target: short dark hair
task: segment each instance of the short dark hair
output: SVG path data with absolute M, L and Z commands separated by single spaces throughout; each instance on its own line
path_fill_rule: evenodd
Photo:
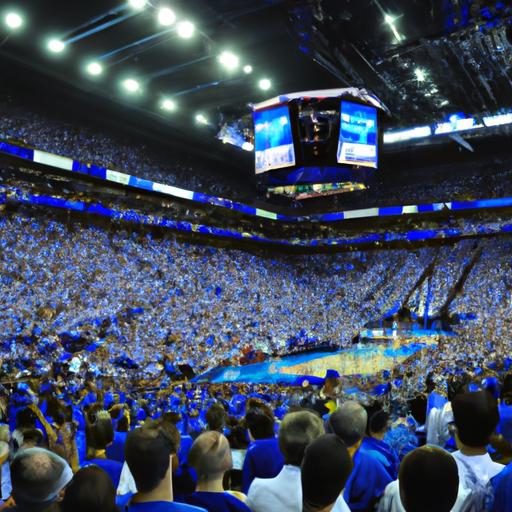
M 71 483 L 66 489 L 65 495 L 61 505 L 62 512 L 116 512 L 116 490 L 112 481 L 108 474 L 101 468 L 95 465 L 90 465 L 79 470 L 75 475 Z
M 170 437 L 163 428 L 153 425 L 138 428 L 128 434 L 125 447 L 125 458 L 138 490 L 141 492 L 148 492 L 154 489 L 165 478 L 170 465 L 170 456 L 176 454 L 176 449 Z
M 209 430 L 213 430 L 217 431 L 222 432 L 226 423 L 227 415 L 225 410 L 223 406 L 218 403 L 213 403 L 207 411 L 205 416 L 208 426 Z
M 127 416 L 123 415 L 118 419 L 117 424 L 117 432 L 125 433 L 129 431 L 129 420 Z
M 499 422 L 499 412 L 497 403 L 493 396 L 486 391 L 478 391 L 480 392 L 466 393 L 457 395 L 452 402 L 452 408 L 458 436 L 461 442 L 467 446 L 472 447 L 483 447 L 487 445 L 490 437 L 495 430 Z
M 380 404 L 376 402 L 370 406 L 365 407 L 367 414 L 368 418 L 367 423 L 367 435 L 371 435 L 373 433 L 379 433 L 386 429 L 390 418 L 390 415 L 384 410 Z
M 335 503 L 345 486 L 353 467 L 352 459 L 344 442 L 337 436 L 333 434 L 325 434 L 316 439 L 306 448 L 302 465 L 301 477 L 303 493 L 303 510 L 307 512 L 320 510 L 331 504 Z
M 252 407 L 247 412 L 245 418 L 246 427 L 254 439 L 264 439 L 273 438 L 275 434 L 274 431 L 274 418 L 268 414 L 265 410 L 259 407 Z
M 405 456 L 401 464 L 399 472 L 399 487 L 402 504 L 407 512 L 429 512 L 433 510 L 437 512 L 450 512 L 457 499 L 459 482 L 458 469 L 455 459 L 446 451 L 437 447 L 428 445 L 416 449 Z
M 319 416 L 311 411 L 299 411 L 286 414 L 280 426 L 279 433 L 279 446 L 285 460 L 285 464 L 296 466 L 301 466 L 305 450 L 308 445 L 317 438 L 324 433 L 324 429 L 323 422 Z

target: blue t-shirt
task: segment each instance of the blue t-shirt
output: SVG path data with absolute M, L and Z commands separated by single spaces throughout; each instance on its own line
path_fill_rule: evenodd
M 114 436 L 114 440 L 112 444 L 106 448 L 106 453 L 108 458 L 112 460 L 118 461 L 122 463 L 125 461 L 124 450 L 126 442 L 127 434 L 126 432 L 115 432 Z
M 344 493 L 344 499 L 352 512 L 367 511 L 373 511 L 377 500 L 382 496 L 385 488 L 392 480 L 385 468 L 379 461 L 363 451 L 358 450 L 353 458 L 354 466 L 346 485 Z
M 89 459 L 83 466 L 93 465 L 97 465 L 107 472 L 113 483 L 116 490 L 119 484 L 119 483 L 123 465 L 122 463 L 117 461 L 106 459 Z
M 191 505 L 204 508 L 210 512 L 251 512 L 248 506 L 236 497 L 226 492 L 196 492 L 184 498 L 184 501 Z
M 365 437 L 360 448 L 360 450 L 377 459 L 384 467 L 392 480 L 396 480 L 398 477 L 399 459 L 394 449 L 389 444 L 384 441 L 379 440 L 372 437 Z
M 173 502 L 146 502 L 144 503 L 139 503 L 129 504 L 127 508 L 127 512 L 209 512 L 205 509 L 185 504 Z
M 242 487 L 243 493 L 247 494 L 252 481 L 256 478 L 275 478 L 280 472 L 284 465 L 284 458 L 280 450 L 277 438 L 256 440 L 249 445 L 244 461 L 242 472 Z

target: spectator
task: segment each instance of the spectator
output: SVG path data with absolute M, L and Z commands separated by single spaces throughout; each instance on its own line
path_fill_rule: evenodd
M 206 421 L 208 426 L 208 430 L 224 433 L 225 425 L 226 427 L 227 416 L 226 412 L 223 406 L 219 403 L 214 403 L 209 408 L 206 413 Z
M 232 469 L 232 458 L 229 444 L 224 435 L 214 431 L 209 431 L 200 435 L 195 441 L 189 453 L 189 463 L 196 471 L 198 480 L 195 492 L 186 498 L 187 503 L 205 508 L 210 512 L 250 512 L 248 506 L 240 499 L 234 495 L 225 491 L 223 485 L 224 474 Z
M 116 501 L 116 491 L 111 479 L 105 471 L 96 465 L 91 465 L 79 470 L 74 476 L 72 481 L 67 488 L 61 506 L 61 512 L 117 512 Z
M 302 504 L 302 490 L 300 478 L 300 469 L 306 447 L 313 441 L 324 433 L 323 421 L 315 413 L 308 411 L 301 411 L 287 414 L 280 426 L 279 433 L 279 446 L 284 458 L 284 467 L 276 478 L 268 479 L 256 478 L 252 483 L 249 490 L 247 504 L 253 512 L 264 512 L 272 510 L 279 510 L 285 512 L 297 512 L 301 510 Z
M 466 510 L 471 498 L 469 490 L 465 489 L 460 485 L 457 464 L 452 455 L 438 447 L 429 445 L 416 449 L 405 456 L 400 466 L 399 479 L 389 484 L 386 488 L 384 496 L 379 504 L 378 512 L 427 512 L 434 511 L 445 512 Z
M 284 464 L 284 458 L 279 448 L 279 444 L 274 433 L 274 417 L 272 411 L 267 407 L 251 407 L 247 412 L 245 417 L 246 425 L 251 443 L 247 450 L 242 470 L 242 489 L 244 493 L 247 493 L 254 478 L 273 478 L 277 476 L 282 469 Z
M 361 450 L 380 461 L 388 473 L 391 479 L 395 480 L 398 475 L 399 460 L 397 455 L 393 448 L 384 440 L 385 436 L 389 429 L 390 416 L 378 403 L 367 408 L 368 421 L 367 428 L 367 434 L 363 440 Z
M 90 457 L 87 462 L 90 464 L 95 464 L 105 470 L 109 475 L 112 480 L 114 487 L 117 488 L 119 484 L 123 464 L 119 461 L 107 459 L 106 449 L 113 443 L 114 437 L 114 433 L 111 419 L 109 413 L 103 410 L 91 414 L 93 421 L 87 424 L 87 433 L 88 449 Z
M 503 465 L 492 461 L 487 449 L 487 445 L 499 422 L 498 406 L 496 401 L 486 390 L 472 393 L 464 393 L 456 395 L 452 402 L 455 427 L 455 438 L 458 450 L 453 454 L 458 467 L 459 479 L 464 487 L 471 490 L 473 506 L 477 509 L 484 510 L 488 497 L 487 485 L 491 479 L 497 475 L 504 469 Z
M 128 507 L 128 512 L 204 512 L 204 509 L 173 502 L 172 481 L 172 475 L 173 459 L 176 455 L 178 448 L 166 431 L 155 424 L 148 427 L 137 428 L 128 435 L 125 449 L 126 461 L 134 480 L 138 491 L 131 500 Z
M 326 426 L 326 432 L 336 434 L 346 445 L 354 463 L 354 468 L 347 482 L 344 492 L 344 498 L 351 511 L 372 511 L 383 493 L 387 485 L 391 482 L 391 478 L 381 462 L 363 451 L 359 450 L 366 432 L 367 420 L 367 414 L 364 408 L 356 402 L 345 402 L 338 410 L 329 416 Z
M 15 512 L 52 512 L 58 510 L 57 503 L 67 485 L 71 482 L 73 475 L 71 468 L 65 460 L 53 453 L 41 448 L 32 448 L 20 452 L 16 455 L 11 465 L 12 495 L 16 503 Z
M 123 409 L 117 421 L 117 428 L 114 434 L 114 439 L 112 444 L 107 447 L 106 452 L 107 456 L 109 459 L 123 463 L 125 459 L 124 454 L 124 449 L 127 435 L 130 430 L 130 417 L 129 412 Z
M 329 512 L 334 510 L 335 505 L 345 486 L 353 466 L 353 462 L 348 449 L 339 437 L 328 433 L 316 439 L 306 448 L 302 465 L 301 479 L 303 494 L 303 512 Z

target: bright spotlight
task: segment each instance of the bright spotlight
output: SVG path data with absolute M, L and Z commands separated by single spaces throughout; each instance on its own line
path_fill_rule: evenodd
M 139 91 L 140 89 L 140 85 L 138 81 L 132 78 L 129 78 L 124 80 L 122 84 L 126 91 L 130 93 L 135 93 Z
M 177 29 L 178 35 L 182 38 L 187 39 L 191 38 L 194 34 L 195 32 L 195 28 L 194 24 L 188 21 L 183 21 L 178 24 Z
M 65 43 L 60 40 L 56 39 L 51 39 L 48 43 L 47 48 L 48 46 L 48 50 L 54 53 L 61 53 L 65 48 Z
M 102 74 L 103 70 L 103 69 L 102 65 L 98 62 L 90 62 L 87 67 L 87 71 L 90 75 L 97 76 Z
M 250 142 L 247 141 L 242 144 L 242 149 L 249 152 L 254 150 L 254 145 Z
M 244 66 L 243 70 L 245 74 L 251 74 L 253 70 L 253 69 L 251 65 L 248 65 Z
M 266 78 L 259 80 L 259 87 L 263 90 L 269 90 L 272 86 L 272 84 L 270 80 Z
M 174 24 L 176 20 L 176 15 L 173 10 L 167 7 L 161 7 L 158 13 L 158 19 L 160 24 L 164 26 L 170 26 Z
M 226 51 L 219 55 L 219 62 L 225 67 L 229 70 L 233 70 L 237 68 L 239 64 L 239 57 L 228 51 Z
M 385 22 L 391 25 L 392 24 L 394 23 L 395 19 L 394 17 L 388 14 L 386 14 L 385 17 Z
M 171 99 L 167 99 L 169 98 L 162 100 L 161 107 L 162 109 L 169 112 L 177 110 L 176 109 L 176 103 Z
M 417 68 L 415 71 L 416 78 L 418 82 L 423 82 L 425 81 L 427 77 L 427 73 L 422 69 L 421 68 Z
M 195 119 L 198 124 L 207 125 L 208 123 L 208 121 L 206 117 L 202 114 L 197 114 Z
M 23 24 L 23 20 L 21 16 L 17 13 L 13 12 L 8 12 L 10 13 L 7 13 L 4 20 L 6 25 L 9 29 L 16 30 L 20 28 Z
M 147 0 L 129 0 L 129 3 L 131 7 L 137 10 L 141 10 L 146 6 L 147 2 Z

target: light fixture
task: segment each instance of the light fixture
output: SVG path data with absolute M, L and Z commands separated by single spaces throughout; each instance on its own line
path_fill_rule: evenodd
M 174 24 L 176 20 L 176 15 L 173 10 L 167 7 L 162 7 L 158 12 L 158 20 L 161 25 L 166 26 L 170 26 Z
M 147 2 L 147 0 L 129 0 L 129 3 L 131 7 L 137 10 L 141 10 L 146 6 Z
M 243 69 L 244 73 L 247 74 L 251 74 L 253 71 L 253 67 L 250 65 L 245 65 Z
M 122 84 L 126 91 L 130 93 L 135 93 L 139 91 L 140 89 L 140 85 L 138 81 L 132 78 L 128 78 L 124 80 Z
M 265 91 L 270 89 L 272 86 L 272 84 L 270 80 L 266 78 L 264 78 L 259 81 L 259 85 L 260 89 L 265 90 Z
M 237 68 L 239 64 L 239 57 L 228 51 L 224 51 L 219 55 L 218 59 L 221 64 L 229 70 L 233 70 Z
M 161 104 L 161 108 L 164 110 L 169 112 L 177 110 L 176 109 L 176 103 L 172 99 L 166 98 L 162 100 Z
M 416 78 L 418 82 L 423 82 L 425 81 L 427 77 L 427 73 L 422 69 L 420 68 L 416 68 L 415 72 Z
M 208 121 L 206 117 L 202 114 L 197 114 L 195 118 L 197 123 L 199 124 L 206 125 L 208 124 Z
M 254 150 L 254 145 L 250 142 L 247 141 L 242 144 L 242 149 L 250 152 Z
M 195 32 L 195 28 L 194 24 L 189 21 L 182 21 L 178 23 L 177 28 L 178 35 L 182 38 L 187 39 L 191 38 L 194 34 Z
M 98 62 L 92 62 L 87 65 L 87 71 L 90 75 L 94 76 L 98 76 L 102 74 L 103 70 L 103 66 Z
M 65 43 L 60 40 L 56 39 L 52 39 L 48 42 L 47 46 L 48 50 L 54 53 L 61 53 L 65 48 Z
M 10 12 L 8 13 L 7 13 L 4 19 L 6 25 L 9 29 L 16 30 L 20 28 L 23 24 L 23 19 L 18 13 L 14 12 Z
M 386 14 L 385 17 L 385 22 L 391 25 L 392 24 L 394 23 L 395 19 L 395 18 L 388 14 Z

